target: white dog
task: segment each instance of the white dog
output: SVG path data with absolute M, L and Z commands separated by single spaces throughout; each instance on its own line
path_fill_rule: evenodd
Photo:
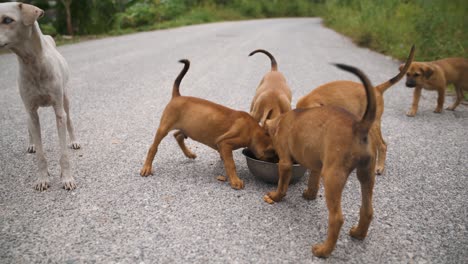
M 67 127 L 72 144 L 72 149 L 79 149 L 80 145 L 76 141 L 69 113 L 69 102 L 67 95 L 66 87 L 69 75 L 68 66 L 65 60 L 58 52 L 55 47 L 55 43 L 52 37 L 43 35 L 36 20 L 44 15 L 44 11 L 34 6 L 21 3 L 1 3 L 0 8 L 0 48 L 8 48 L 17 55 L 19 66 L 19 74 L 18 83 L 20 94 L 29 117 L 28 127 L 30 144 L 28 150 L 29 154 L 36 152 L 39 171 L 39 177 L 34 189 L 42 191 L 48 188 L 48 179 L 49 175 L 46 160 L 43 151 L 39 118 L 37 111 L 39 107 L 52 106 L 55 113 L 61 151 L 60 164 L 62 181 L 66 190 L 76 189 L 75 181 L 71 174 L 70 164 L 67 152 L 66 135 Z

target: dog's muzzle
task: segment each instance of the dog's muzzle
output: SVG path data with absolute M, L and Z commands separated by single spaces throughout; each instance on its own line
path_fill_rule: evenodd
M 412 81 L 407 81 L 406 84 L 407 87 L 412 88 L 416 87 L 416 82 Z

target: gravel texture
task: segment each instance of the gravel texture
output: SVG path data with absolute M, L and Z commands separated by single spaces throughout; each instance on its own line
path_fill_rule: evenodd
M 412 91 L 401 81 L 386 92 L 382 130 L 388 145 L 387 169 L 384 175 L 378 176 L 374 192 L 374 218 L 365 241 L 352 240 L 347 232 L 357 222 L 360 203 L 359 184 L 353 172 L 344 191 L 342 204 L 345 221 L 335 250 L 329 259 L 323 260 L 312 256 L 311 246 L 326 239 L 328 213 L 323 196 L 314 201 L 306 201 L 301 196 L 306 184 L 304 179 L 292 186 L 283 202 L 272 205 L 264 203 L 261 196 L 276 187 L 256 180 L 249 172 L 240 150 L 234 153 L 238 173 L 246 188 L 237 192 L 215 178 L 225 172 L 216 152 L 194 141 L 187 143 L 199 157 L 193 161 L 184 157 L 172 135 L 164 139 L 154 162 L 154 176 L 142 178 L 139 172 L 165 106 L 170 98 L 173 81 L 183 66 L 176 61 L 183 58 L 191 59 L 192 66 L 181 85 L 181 94 L 204 98 L 233 108 L 247 111 L 258 82 L 271 65 L 268 58 L 262 54 L 247 57 L 252 50 L 263 47 L 274 54 L 293 91 L 293 103 L 318 85 L 338 79 L 358 80 L 353 76 L 332 66 L 332 62 L 347 63 L 361 68 L 376 85 L 397 74 L 400 62 L 375 52 L 357 47 L 348 39 L 322 26 L 319 18 L 273 19 L 209 24 L 121 36 L 59 47 L 71 66 L 72 116 L 82 149 L 69 152 L 78 189 L 71 191 L 63 190 L 60 182 L 58 140 L 52 108 L 40 109 L 43 141 L 51 175 L 51 188 L 43 193 L 33 189 L 37 169 L 34 155 L 26 153 L 28 141 L 25 111 L 16 87 L 17 61 L 13 54 L 0 55 L 0 263 L 7 263 L 94 263 L 442 263 L 466 263 L 468 256 L 468 165 L 468 107 L 461 104 L 455 112 L 432 113 L 436 103 L 436 93 L 423 91 L 417 116 L 413 118 L 404 116 L 412 101 Z M 452 102 L 453 97 L 447 97 L 446 106 Z

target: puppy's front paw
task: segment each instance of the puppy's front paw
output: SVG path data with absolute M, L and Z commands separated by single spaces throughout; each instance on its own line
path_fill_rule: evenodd
M 80 143 L 76 142 L 71 142 L 71 148 L 75 150 L 82 148 L 81 147 Z
M 308 189 L 306 189 L 303 193 L 303 198 L 307 200 L 315 200 L 317 196 L 317 192 L 314 193 L 314 192 Z
M 33 144 L 32 144 L 28 146 L 27 152 L 30 153 L 35 153 L 36 151 L 35 145 Z
M 238 179 L 236 180 L 231 180 L 230 184 L 233 189 L 239 190 L 244 188 L 244 184 L 242 180 Z
M 437 107 L 434 111 L 434 113 L 441 113 L 442 111 L 442 107 Z
M 48 189 L 49 185 L 49 184 L 48 180 L 42 179 L 41 179 L 37 181 L 34 188 L 39 191 L 44 191 Z
M 416 115 L 416 111 L 412 110 L 410 110 L 405 114 L 409 117 L 414 117 Z
M 74 179 L 72 178 L 68 178 L 70 179 L 63 179 L 63 186 L 65 190 L 71 190 L 76 189 L 76 185 Z
M 140 174 L 141 176 L 145 177 L 151 175 L 152 175 L 152 167 L 150 166 L 145 166 L 141 169 Z
M 197 157 L 196 154 L 192 153 L 194 152 L 189 151 L 186 153 L 186 157 L 187 157 L 191 159 L 195 159 Z
M 318 257 L 324 258 L 329 257 L 333 249 L 328 247 L 324 244 L 317 244 L 313 246 L 312 249 L 313 254 Z
M 368 232 L 359 230 L 357 226 L 355 226 L 351 228 L 349 233 L 351 237 L 361 240 L 363 240 L 367 235 L 367 233 Z
M 446 110 L 453 111 L 455 110 L 455 107 L 451 106 L 449 107 L 447 107 Z
M 281 200 L 284 196 L 275 191 L 267 193 L 264 197 L 264 201 L 270 204 L 281 201 Z
M 384 166 L 382 165 L 377 165 L 375 169 L 375 173 L 376 175 L 380 175 L 383 174 L 384 170 Z
M 226 176 L 220 175 L 215 178 L 219 181 L 225 182 L 227 180 Z

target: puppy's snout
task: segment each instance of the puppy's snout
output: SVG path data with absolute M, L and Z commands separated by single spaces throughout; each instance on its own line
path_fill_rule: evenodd
M 416 82 L 414 80 L 410 79 L 409 78 L 406 82 L 406 86 L 410 88 L 414 88 L 416 86 Z

